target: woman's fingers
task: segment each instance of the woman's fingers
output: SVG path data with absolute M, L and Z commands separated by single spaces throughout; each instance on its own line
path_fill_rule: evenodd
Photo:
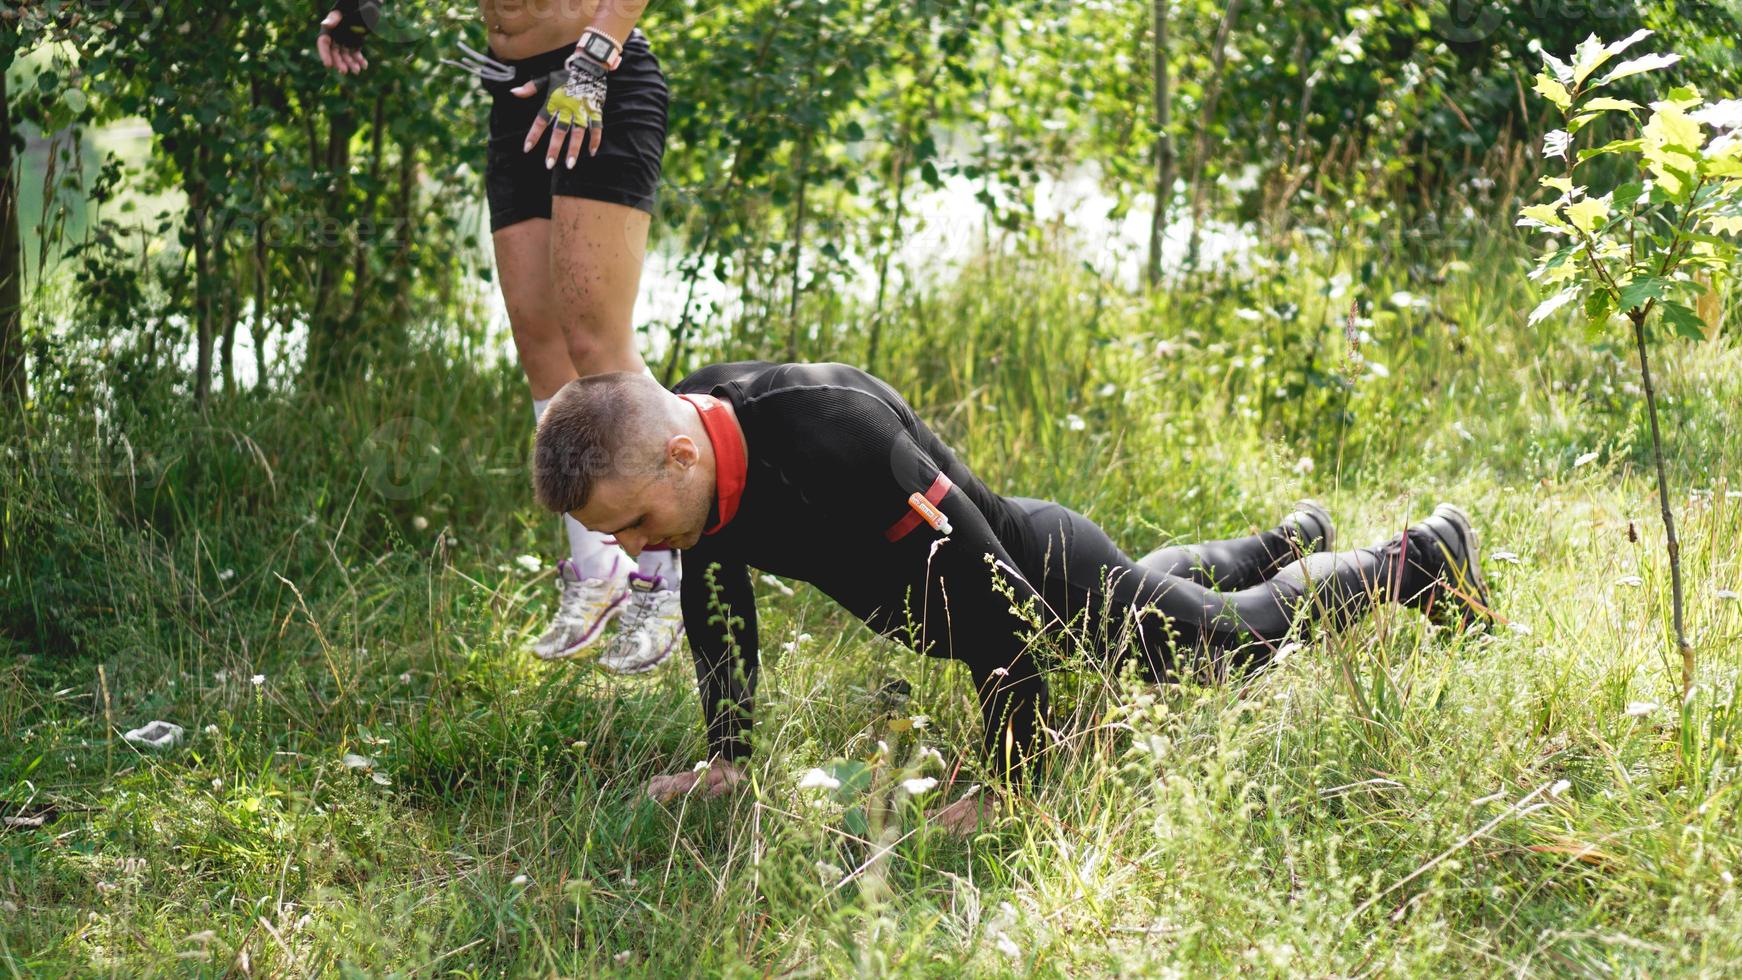
M 602 122 L 596 120 L 589 129 L 590 142 L 589 153 L 590 156 L 596 156 L 602 142 Z M 570 163 L 571 169 L 575 161 L 571 159 Z
M 551 117 L 541 112 L 535 119 L 530 128 L 523 146 L 523 152 L 530 152 L 542 136 L 549 125 Z
M 555 168 L 557 157 L 562 151 L 563 147 L 571 132 L 572 127 L 563 117 L 557 117 L 556 122 L 553 128 L 546 155 L 546 170 Z

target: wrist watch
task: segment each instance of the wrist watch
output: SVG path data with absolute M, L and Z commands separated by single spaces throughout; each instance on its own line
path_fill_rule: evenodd
M 590 27 L 583 32 L 576 46 L 577 52 L 583 53 L 609 70 L 614 70 L 620 61 L 623 45 L 599 29 Z

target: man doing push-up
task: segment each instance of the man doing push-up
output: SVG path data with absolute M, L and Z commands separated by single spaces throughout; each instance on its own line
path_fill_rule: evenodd
M 1399 601 L 1461 626 L 1488 619 L 1488 602 L 1473 529 L 1462 510 L 1447 504 L 1383 545 L 1334 553 L 1330 516 L 1310 502 L 1270 530 L 1246 538 L 1163 549 L 1134 562 L 1096 525 L 1060 504 L 992 493 L 886 383 L 849 365 L 746 362 L 706 366 L 667 391 L 643 374 L 614 373 L 572 381 L 554 397 L 536 432 L 534 490 L 542 505 L 614 537 L 631 555 L 648 546 L 683 550 L 682 614 L 695 663 L 712 765 L 705 772 L 656 777 L 648 792 L 665 798 L 701 785 L 712 796 L 741 780 L 740 762 L 748 756 L 758 663 L 757 621 L 750 568 L 811 583 L 876 630 L 928 654 L 966 663 L 983 708 L 985 752 L 998 770 L 1020 767 L 1036 754 L 1047 701 L 1046 665 L 1030 646 L 1035 630 L 1018 607 L 1028 605 L 1054 624 L 1102 624 L 1087 634 L 1091 652 L 1111 669 L 1128 656 L 1158 680 L 1207 661 L 1216 671 L 1262 665 L 1296 627 L 1323 620 L 1345 622 L 1382 601 Z

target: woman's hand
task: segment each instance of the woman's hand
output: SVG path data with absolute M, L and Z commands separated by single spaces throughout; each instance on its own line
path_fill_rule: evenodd
M 582 145 L 590 142 L 589 155 L 596 155 L 601 144 L 608 68 L 578 50 L 566 63 L 564 68 L 551 73 L 543 79 L 530 81 L 512 90 L 517 97 L 528 98 L 542 95 L 545 100 L 528 133 L 522 152 L 529 152 L 554 120 L 556 127 L 547 146 L 546 169 L 554 168 L 557 156 L 568 145 L 566 165 L 571 170 L 577 162 Z M 582 129 L 581 133 L 570 138 L 574 128 Z
M 665 803 L 696 790 L 698 785 L 704 798 L 716 798 L 731 791 L 744 781 L 746 775 L 743 769 L 733 762 L 722 760 L 716 760 L 698 770 L 657 776 L 649 780 L 646 789 L 647 795 L 656 802 Z
M 363 39 L 372 29 L 379 16 L 379 0 L 341 0 L 321 22 L 317 45 L 317 51 L 324 65 L 342 74 L 356 74 L 366 68 L 368 63 L 362 52 Z

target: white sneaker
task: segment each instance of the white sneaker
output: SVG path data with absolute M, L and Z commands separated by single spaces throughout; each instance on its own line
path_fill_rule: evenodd
M 604 578 L 581 578 L 571 560 L 565 558 L 558 563 L 558 577 L 563 589 L 558 609 L 548 629 L 534 644 L 533 651 L 541 659 L 558 659 L 570 657 L 597 641 L 603 635 L 605 626 L 623 610 L 629 599 L 625 581 L 627 562 L 619 555 L 614 559 L 610 573 Z
M 637 674 L 651 670 L 667 659 L 684 634 L 680 593 L 675 589 L 663 588 L 664 579 L 632 572 L 628 576 L 630 586 L 628 605 L 616 634 L 599 660 L 601 666 L 618 674 Z

